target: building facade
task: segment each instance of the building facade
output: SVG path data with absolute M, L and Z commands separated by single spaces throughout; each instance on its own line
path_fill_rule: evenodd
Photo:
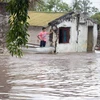
M 94 51 L 95 47 L 97 43 L 98 30 L 97 29 L 97 23 L 90 18 L 84 13 L 85 14 L 74 13 L 76 12 L 69 12 L 71 13 L 64 14 L 60 16 L 55 19 L 51 19 L 53 20 L 46 22 L 49 24 L 45 27 L 47 27 L 47 31 L 49 31 L 51 27 L 54 31 L 54 34 L 49 36 L 48 37 L 48 42 L 47 46 L 54 46 L 55 48 L 55 52 L 61 53 L 72 52 L 90 52 Z M 29 35 L 30 33 L 29 42 L 30 42 L 34 43 L 39 44 L 37 41 L 37 34 L 41 31 L 42 27 L 36 26 L 33 25 L 30 29 L 29 27 Z
M 63 22 L 57 25 L 58 29 L 59 29 L 58 34 L 59 32 L 58 37 L 57 48 L 57 52 L 88 52 L 86 51 L 90 52 L 95 50 L 94 49 L 97 43 L 97 37 L 98 33 L 97 28 L 97 24 L 91 20 L 90 19 L 86 19 L 82 16 L 80 16 L 80 19 L 78 25 L 79 23 L 78 28 L 77 30 L 77 19 L 75 18 L 76 19 L 71 19 L 67 21 L 63 21 Z

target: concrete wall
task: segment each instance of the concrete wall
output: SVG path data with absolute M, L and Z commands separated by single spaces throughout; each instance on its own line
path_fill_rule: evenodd
M 87 38 L 88 34 L 87 36 L 88 32 L 88 26 L 85 24 L 81 24 L 79 27 L 79 34 L 78 38 L 78 42 L 77 46 L 78 44 L 77 48 L 77 52 L 86 52 L 87 50 Z
M 77 34 L 76 27 L 77 23 L 76 25 L 76 20 L 72 19 L 71 21 L 65 21 L 63 22 L 57 26 L 58 28 L 63 27 L 71 27 L 70 34 L 70 41 L 71 42 L 67 43 L 62 44 L 64 43 L 61 44 L 57 43 L 57 51 L 58 53 L 71 52 L 87 52 L 87 40 L 88 32 L 88 28 L 89 24 L 91 26 L 93 26 L 93 45 L 94 43 L 93 50 L 94 50 L 95 45 L 96 47 L 97 39 L 97 33 L 98 35 L 97 28 L 97 24 L 94 24 L 94 23 L 90 21 L 89 23 L 84 23 L 79 25 L 79 32 L 78 39 L 78 43 L 76 43 L 77 39 Z
M 66 21 L 68 22 L 65 21 L 57 26 L 58 28 L 63 27 L 71 27 L 70 30 L 70 38 L 69 43 L 64 44 L 66 43 L 62 44 L 64 43 L 59 44 L 58 42 L 57 47 L 57 52 L 61 52 L 59 53 L 64 52 L 73 52 L 77 51 L 76 45 L 77 46 L 76 42 L 77 38 L 76 25 L 76 21 L 74 20 L 73 19 L 71 23 L 71 21 Z
M 95 47 L 97 44 L 98 32 L 98 27 L 96 23 L 94 23 L 93 34 L 93 44 L 94 42 L 93 50 L 94 52 Z

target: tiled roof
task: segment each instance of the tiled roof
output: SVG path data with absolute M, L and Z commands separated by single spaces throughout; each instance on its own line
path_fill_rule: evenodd
M 66 13 L 50 13 L 46 12 L 48 13 L 43 12 L 39 12 L 29 11 L 28 14 L 30 18 L 31 19 L 28 19 L 29 24 L 32 26 L 47 26 L 49 22 L 50 22 L 64 15 Z

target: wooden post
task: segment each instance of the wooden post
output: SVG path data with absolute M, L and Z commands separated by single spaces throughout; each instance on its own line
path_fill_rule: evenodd
M 54 25 L 50 27 L 53 29 L 53 30 L 56 36 L 56 38 L 54 42 L 55 42 L 55 46 L 54 44 L 55 49 L 54 53 L 57 53 L 57 46 L 58 34 L 58 30 L 56 25 Z M 52 35 L 51 39 L 52 37 L 51 41 L 52 40 L 53 43 L 53 37 Z

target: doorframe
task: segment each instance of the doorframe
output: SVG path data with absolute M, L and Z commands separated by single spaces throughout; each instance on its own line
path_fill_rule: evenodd
M 92 52 L 93 51 L 93 26 L 88 26 L 88 31 L 87 31 L 87 52 Z M 89 28 L 91 28 L 91 30 L 89 30 Z M 91 34 L 92 36 L 89 35 Z M 89 33 L 92 32 L 92 33 Z M 92 30 L 92 31 L 91 31 Z M 90 31 L 90 32 L 89 32 Z M 90 46 L 89 45 L 90 45 Z M 89 48 L 90 47 L 90 48 Z

